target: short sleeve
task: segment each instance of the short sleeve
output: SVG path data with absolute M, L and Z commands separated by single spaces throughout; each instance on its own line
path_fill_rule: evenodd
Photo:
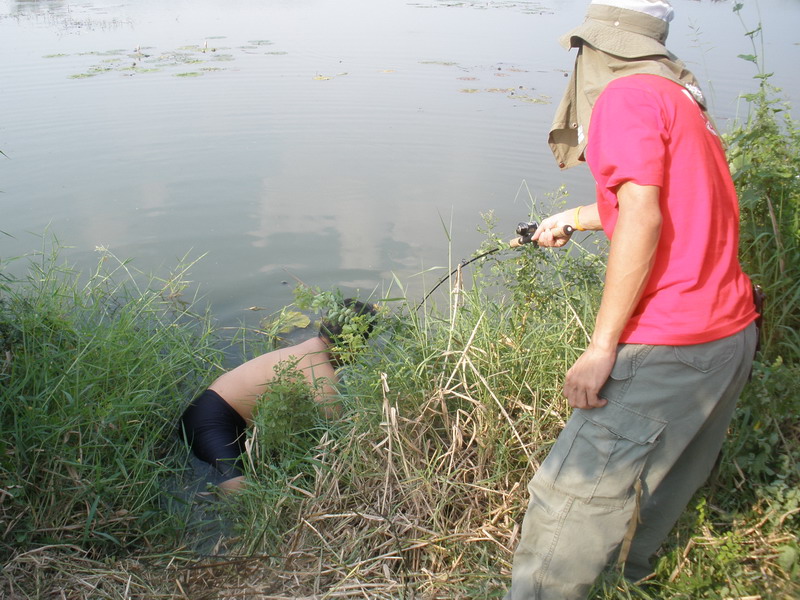
M 643 185 L 663 186 L 668 135 L 658 96 L 653 91 L 636 86 L 628 85 L 617 79 L 606 87 L 597 100 L 592 112 L 586 158 L 598 185 L 610 191 L 628 181 Z

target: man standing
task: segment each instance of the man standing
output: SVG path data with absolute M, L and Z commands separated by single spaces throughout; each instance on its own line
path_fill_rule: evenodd
M 559 246 L 567 242 L 553 237 L 554 228 L 568 224 L 579 230 L 603 230 L 611 240 L 603 295 L 590 344 L 566 374 L 563 391 L 575 412 L 529 485 L 531 497 L 514 560 L 509 600 L 567 600 L 584 598 L 599 574 L 616 555 L 631 580 L 651 573 L 649 558 L 656 552 L 696 490 L 705 482 L 720 450 L 736 402 L 747 379 L 756 345 L 755 313 L 751 284 L 738 263 L 738 203 L 722 146 L 694 77 L 664 46 L 673 10 L 666 0 L 592 0 L 584 23 L 561 39 L 565 48 L 578 48 L 575 69 L 557 113 L 549 141 L 561 169 L 586 161 L 596 181 L 596 202 L 545 218 L 533 237 L 540 245 Z

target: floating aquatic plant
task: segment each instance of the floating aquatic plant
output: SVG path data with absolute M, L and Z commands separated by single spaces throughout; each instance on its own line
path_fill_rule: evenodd
M 161 51 L 151 46 L 138 46 L 133 50 L 118 49 L 84 52 L 77 54 L 79 56 L 111 57 L 89 67 L 85 72 L 72 75 L 71 79 L 84 79 L 108 72 L 118 72 L 127 76 L 138 74 L 151 73 L 180 67 L 184 65 L 200 65 L 211 62 L 230 62 L 237 60 L 230 47 L 209 45 L 209 40 L 223 39 L 223 36 L 207 37 L 202 44 L 191 44 L 180 46 L 174 49 Z M 198 76 L 206 73 L 224 70 L 222 67 L 199 67 L 197 71 L 174 73 L 180 77 Z M 237 48 L 242 52 L 274 44 L 268 40 L 256 40 L 248 42 L 249 46 Z M 279 55 L 288 54 L 282 51 L 270 51 L 263 54 Z M 58 55 L 49 55 L 48 58 L 65 57 L 70 55 L 60 54 Z

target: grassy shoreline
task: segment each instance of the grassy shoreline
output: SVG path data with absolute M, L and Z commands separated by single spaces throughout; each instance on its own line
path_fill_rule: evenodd
M 293 445 L 275 461 L 253 452 L 250 490 L 232 502 L 192 495 L 184 451 L 170 435 L 186 400 L 220 369 L 221 349 L 208 317 L 180 304 L 181 275 L 131 289 L 127 271 L 107 255 L 96 275 L 81 289 L 72 288 L 74 274 L 56 265 L 55 257 L 38 262 L 27 281 L 3 284 L 0 319 L 3 461 L 0 550 L 4 564 L 0 587 L 7 598 L 45 597 L 65 589 L 74 598 L 232 598 L 247 594 L 268 598 L 502 598 L 510 569 L 510 558 L 527 498 L 525 485 L 570 413 L 558 393 L 561 376 L 584 344 L 599 290 L 600 264 L 585 254 L 524 248 L 519 254 L 484 263 L 468 288 L 449 294 L 452 303 L 441 312 L 432 305 L 416 316 L 409 301 L 383 310 L 388 326 L 368 357 L 347 371 L 343 400 L 346 415 L 337 423 L 318 423 L 310 443 Z M 759 363 L 738 411 L 718 474 L 698 495 L 674 534 L 647 590 L 630 589 L 611 572 L 598 586 L 596 598 L 790 598 L 797 593 L 798 403 L 794 396 L 800 377 L 796 359 Z M 273 343 L 285 313 L 248 342 L 248 353 Z M 202 536 L 228 534 L 215 544 Z

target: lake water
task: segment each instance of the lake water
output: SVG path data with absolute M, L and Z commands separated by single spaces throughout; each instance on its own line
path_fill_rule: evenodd
M 41 246 L 40 234 L 49 230 L 67 247 L 62 256 L 87 271 L 96 264 L 102 246 L 146 273 L 165 273 L 183 258 L 205 256 L 191 269 L 191 278 L 221 324 L 237 324 L 253 304 L 275 310 L 291 301 L 295 277 L 311 285 L 381 296 L 397 276 L 412 298 L 421 298 L 453 262 L 469 257 L 481 241 L 482 213 L 494 210 L 499 230 L 511 237 L 517 222 L 528 218 L 532 196 L 541 215 L 550 211 L 549 193 L 566 184 L 571 205 L 592 201 L 592 181 L 585 167 L 560 173 L 546 145 L 546 134 L 574 57 L 559 47 L 557 37 L 583 20 L 586 0 L 496 1 L 382 0 L 84 0 L 0 1 L 0 151 L 0 232 L 0 257 L 18 256 Z M 744 108 L 738 93 L 755 90 L 754 67 L 736 56 L 754 52 L 730 3 L 678 0 L 668 45 L 702 80 L 722 129 Z M 766 67 L 789 100 L 800 96 L 799 0 L 746 1 L 742 14 L 750 28 L 763 21 Z

